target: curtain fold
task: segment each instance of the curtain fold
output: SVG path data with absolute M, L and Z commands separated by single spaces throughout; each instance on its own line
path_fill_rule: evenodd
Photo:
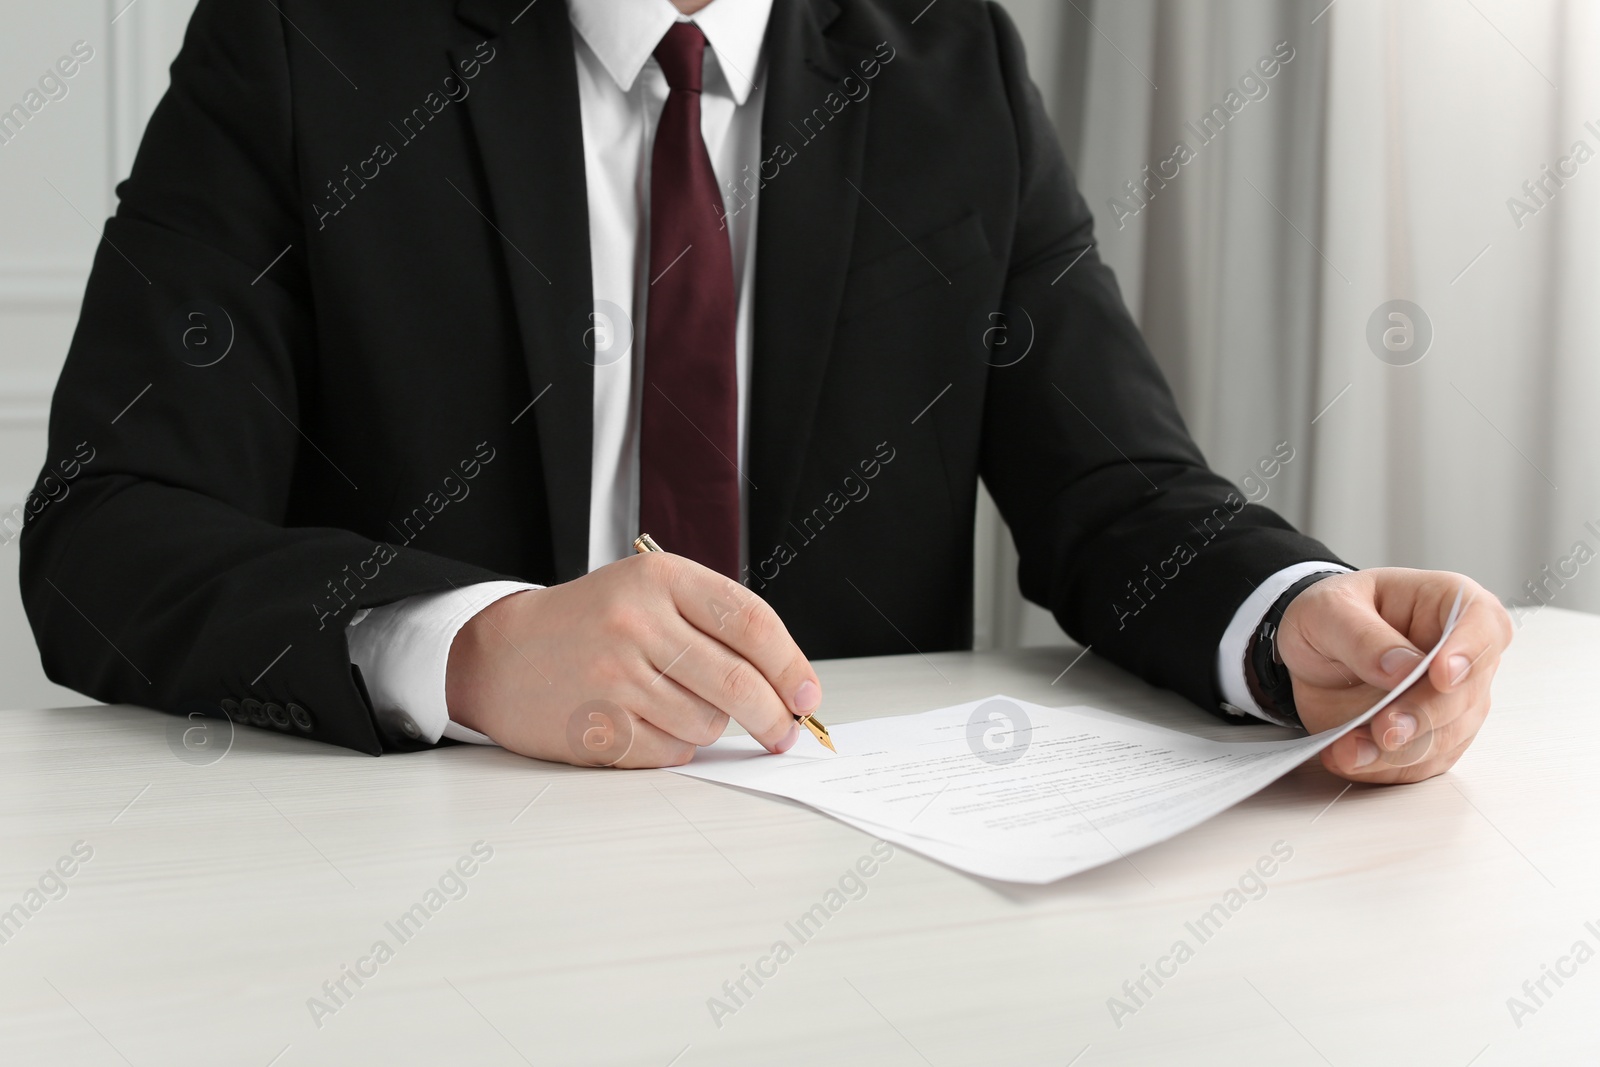
M 1463 570 L 1514 604 L 1519 621 L 1544 604 L 1600 611 L 1600 585 L 1587 558 L 1600 556 L 1600 431 L 1591 410 L 1600 386 L 1596 345 L 1600 270 L 1600 5 L 1552 0 L 1147 0 L 1073 1 L 1035 37 L 1031 59 L 1098 222 L 1098 239 L 1212 466 L 1356 563 Z M 986 556 L 980 560 L 980 631 L 999 645 L 1061 641 L 1050 620 L 1015 597 L 1014 555 L 990 513 Z M 1032 5 L 1006 0 L 1024 19 Z

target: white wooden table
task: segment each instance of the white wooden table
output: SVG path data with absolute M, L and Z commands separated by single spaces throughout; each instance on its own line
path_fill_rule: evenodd
M 799 806 L 662 773 L 575 770 L 471 746 L 376 759 L 242 727 L 221 760 L 197 765 L 175 755 L 169 717 L 127 708 L 0 712 L 0 1064 L 296 1067 L 303 1064 L 934 1065 L 1078 1064 L 1489 1065 L 1597 1062 L 1600 959 L 1559 963 L 1580 940 L 1600 952 L 1600 619 L 1551 609 L 1527 619 L 1496 683 L 1496 709 L 1475 747 L 1450 775 L 1413 787 L 1348 789 L 1313 764 L 1179 839 L 1047 888 L 982 883 L 902 850 L 851 880 L 873 839 Z M 1000 691 L 1045 703 L 1096 703 L 1212 735 L 1243 735 L 1087 656 L 1053 684 L 1076 650 L 896 657 L 822 664 L 829 723 L 940 706 Z M 1292 854 L 1203 941 L 1189 928 L 1278 843 Z M 838 905 L 804 941 L 790 927 L 814 905 Z M 1556 966 L 1571 973 L 1535 1003 L 1522 988 Z M 1169 975 L 1134 999 L 1124 988 L 1158 965 Z M 1192 954 L 1160 963 L 1182 939 Z M 417 903 L 426 919 L 394 925 Z M 1513 1019 L 1510 996 L 1534 1009 Z

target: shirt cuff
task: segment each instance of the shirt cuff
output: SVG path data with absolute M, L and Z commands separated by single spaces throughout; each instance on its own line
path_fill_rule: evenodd
M 1336 563 L 1312 561 L 1293 565 L 1276 572 L 1261 583 L 1239 607 L 1225 631 L 1217 650 L 1216 675 L 1224 699 L 1223 710 L 1243 714 L 1278 725 L 1287 725 L 1261 707 L 1251 693 L 1246 677 L 1247 666 L 1245 660 L 1250 639 L 1278 598 L 1304 576 L 1322 571 L 1349 572 L 1351 568 Z
M 438 742 L 441 737 L 485 745 L 495 744 L 488 736 L 450 720 L 445 696 L 449 654 L 454 638 L 466 622 L 494 602 L 510 594 L 542 586 L 506 581 L 491 581 L 433 594 L 424 594 L 356 613 L 345 627 L 351 662 L 361 670 L 380 728 L 393 740 Z

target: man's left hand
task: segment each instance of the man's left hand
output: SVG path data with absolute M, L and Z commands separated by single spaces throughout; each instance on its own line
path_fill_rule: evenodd
M 1365 726 L 1358 728 L 1323 751 L 1321 761 L 1332 773 L 1356 782 L 1394 784 L 1420 781 L 1448 770 L 1469 746 L 1489 713 L 1491 681 L 1513 633 L 1509 617 L 1497 598 L 1471 579 L 1450 572 L 1381 568 L 1336 575 L 1317 582 L 1294 598 L 1285 612 L 1277 637 L 1278 653 L 1291 675 L 1295 703 L 1306 729 L 1313 733 L 1332 728 L 1361 714 L 1403 678 L 1439 639 L 1458 591 L 1464 587 L 1462 617 L 1424 676 Z

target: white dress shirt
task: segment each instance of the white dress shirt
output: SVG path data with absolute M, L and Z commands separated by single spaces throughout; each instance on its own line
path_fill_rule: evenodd
M 655 129 L 670 90 L 652 52 L 674 22 L 685 20 L 669 0 L 566 0 L 573 25 L 585 166 L 595 314 L 592 463 L 588 561 L 590 571 L 631 554 L 639 516 L 638 439 L 643 343 L 648 302 L 650 168 Z M 492 740 L 449 719 L 444 682 L 453 638 L 469 618 L 504 596 L 536 585 L 497 581 L 411 598 L 354 615 L 346 628 L 352 662 L 360 668 L 380 724 L 392 736 L 435 742 L 444 737 L 492 745 Z M 765 76 L 762 46 L 772 0 L 717 0 L 689 18 L 707 37 L 701 103 L 701 132 L 717 178 L 726 187 L 746 166 L 758 170 Z M 1244 649 L 1253 630 L 1278 596 L 1303 574 L 1332 567 L 1321 563 L 1288 568 L 1264 582 L 1238 610 L 1218 648 L 1217 672 L 1227 702 L 1268 719 L 1250 695 L 1244 677 Z M 727 219 L 737 300 L 736 351 L 740 469 L 745 465 L 757 197 Z

